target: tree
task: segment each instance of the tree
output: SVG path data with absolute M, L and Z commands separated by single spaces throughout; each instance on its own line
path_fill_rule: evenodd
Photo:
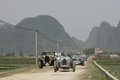
M 13 52 L 6 54 L 6 56 L 15 56 L 15 53 Z
M 84 48 L 82 51 L 83 53 L 87 55 L 95 53 L 94 52 L 94 48 Z
M 19 56 L 23 57 L 23 53 L 21 52 L 20 51 Z

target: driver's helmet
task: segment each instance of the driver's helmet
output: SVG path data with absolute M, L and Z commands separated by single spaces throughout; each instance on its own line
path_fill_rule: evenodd
M 65 56 L 65 53 L 61 53 L 61 56 Z
M 68 57 L 72 58 L 71 54 L 68 54 Z
M 69 57 L 71 57 L 71 54 L 68 54 Z

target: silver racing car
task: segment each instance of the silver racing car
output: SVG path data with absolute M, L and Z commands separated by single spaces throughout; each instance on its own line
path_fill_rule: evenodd
M 54 63 L 54 72 L 56 72 L 60 69 L 64 69 L 65 71 L 65 69 L 70 70 L 68 69 L 72 68 L 74 73 L 75 71 L 76 63 L 75 62 L 72 58 L 66 55 L 64 54 L 66 53 L 62 53 L 60 57 L 59 56 L 59 60 L 55 60 Z

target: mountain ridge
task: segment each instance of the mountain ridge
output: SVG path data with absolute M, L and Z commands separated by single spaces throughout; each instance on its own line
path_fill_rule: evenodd
M 26 30 L 29 29 L 38 30 L 38 50 L 39 54 L 44 51 L 46 50 L 53 51 L 57 51 L 57 47 L 56 46 L 58 41 L 59 45 L 59 51 L 62 52 L 67 52 L 67 53 L 71 52 L 76 49 L 78 49 L 78 48 L 74 42 L 71 38 L 68 33 L 66 33 L 62 25 L 54 18 L 50 16 L 46 15 L 39 15 L 39 16 L 31 18 L 31 17 L 23 19 L 23 20 L 18 23 L 15 27 L 7 28 L 8 30 L 8 32 L 4 32 L 7 30 L 1 28 L 0 40 L 1 46 L 0 44 L 0 49 L 1 53 L 17 53 L 15 54 L 23 53 L 25 55 L 34 55 L 35 51 L 35 33 L 34 31 Z M 8 39 L 10 40 L 7 40 Z
M 120 37 L 117 36 L 120 35 L 120 26 L 119 28 L 120 24 L 120 21 L 117 27 L 113 26 L 111 26 L 108 22 L 104 21 L 102 22 L 101 23 L 99 27 L 93 27 L 89 35 L 89 38 L 85 41 L 84 48 L 100 48 L 104 50 L 113 51 L 111 52 L 116 51 L 118 51 L 120 47 L 118 44 L 120 44 L 119 41 L 120 41 Z

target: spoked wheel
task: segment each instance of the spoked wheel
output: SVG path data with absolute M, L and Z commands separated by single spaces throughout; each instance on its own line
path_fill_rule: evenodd
M 75 61 L 73 61 L 73 72 L 75 72 L 75 70 L 76 66 Z
M 58 62 L 54 61 L 54 72 L 57 72 L 57 63 Z
M 39 63 L 39 69 L 43 68 L 42 62 L 40 60 Z
M 82 66 L 85 66 L 85 64 L 86 63 L 82 62 Z
M 57 62 L 57 71 L 59 71 L 59 62 L 55 61 Z
M 59 71 L 59 67 L 57 67 L 57 71 Z

